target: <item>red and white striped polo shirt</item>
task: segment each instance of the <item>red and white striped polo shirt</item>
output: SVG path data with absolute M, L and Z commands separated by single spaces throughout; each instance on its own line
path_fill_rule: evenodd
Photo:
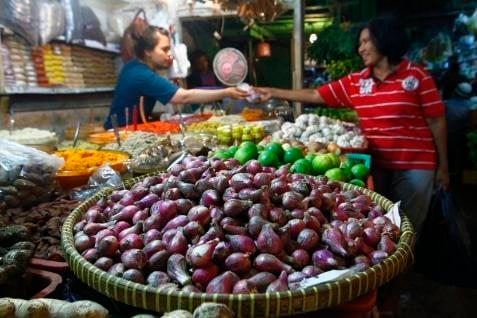
M 444 116 L 444 106 L 431 75 L 421 67 L 405 59 L 398 66 L 382 83 L 372 77 L 370 68 L 366 68 L 360 72 L 352 73 L 334 82 L 321 86 L 317 90 L 327 105 L 334 107 L 351 107 L 355 109 L 360 120 L 360 126 L 369 143 L 369 149 L 372 155 L 373 163 L 380 167 L 394 169 L 422 169 L 431 170 L 436 168 L 437 157 L 432 135 L 425 118 Z

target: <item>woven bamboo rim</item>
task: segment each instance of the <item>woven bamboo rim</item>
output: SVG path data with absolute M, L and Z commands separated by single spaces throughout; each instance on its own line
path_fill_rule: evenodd
M 62 229 L 62 236 L 61 240 L 68 264 L 77 277 L 92 288 L 113 299 L 140 308 L 160 312 L 166 312 L 178 309 L 184 309 L 191 312 L 203 302 L 222 302 L 235 312 L 237 317 L 278 317 L 315 311 L 345 303 L 369 292 L 386 283 L 405 270 L 414 260 L 411 244 L 414 235 L 412 226 L 409 220 L 405 215 L 401 214 L 401 236 L 397 245 L 397 250 L 389 257 L 379 264 L 375 265 L 363 272 L 357 273 L 347 278 L 313 287 L 293 291 L 255 294 L 218 294 L 196 293 L 171 291 L 161 292 L 154 288 L 113 276 L 89 263 L 78 253 L 74 246 L 73 228 L 90 206 L 102 197 L 111 193 L 113 189 L 104 189 L 78 206 L 66 219 Z M 370 196 L 374 202 L 378 203 L 387 211 L 392 207 L 393 203 L 384 197 L 372 191 L 349 184 L 344 183 L 343 188 L 347 190 L 352 189 L 357 189 Z M 148 175 L 126 181 L 126 188 L 143 179 Z

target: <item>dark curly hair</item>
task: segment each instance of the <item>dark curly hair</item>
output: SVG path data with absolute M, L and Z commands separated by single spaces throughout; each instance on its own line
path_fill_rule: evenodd
M 371 40 L 376 47 L 379 53 L 387 57 L 389 61 L 389 63 L 394 65 L 399 64 L 409 48 L 409 41 L 404 27 L 399 19 L 395 16 L 381 16 L 373 19 L 359 29 L 357 43 L 357 52 L 359 45 L 359 36 L 364 29 L 369 29 Z
M 165 29 L 160 27 L 154 26 L 148 26 L 143 32 L 141 36 L 137 38 L 134 47 L 135 54 L 138 58 L 143 59 L 145 55 L 145 51 L 153 50 L 155 46 L 159 43 L 159 38 L 158 33 L 162 35 L 169 36 L 169 32 Z

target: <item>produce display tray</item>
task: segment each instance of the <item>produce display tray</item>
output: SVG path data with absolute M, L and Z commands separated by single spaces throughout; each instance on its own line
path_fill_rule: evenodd
M 389 281 L 402 272 L 413 262 L 413 255 L 411 244 L 414 235 L 412 226 L 409 220 L 405 215 L 401 215 L 401 236 L 397 245 L 397 250 L 389 257 L 379 264 L 373 266 L 366 270 L 343 279 L 300 290 L 282 292 L 251 294 L 215 294 L 168 291 L 159 291 L 155 288 L 125 280 L 108 274 L 87 261 L 78 253 L 74 246 L 73 228 L 75 223 L 79 221 L 88 208 L 94 204 L 98 199 L 111 193 L 114 189 L 103 189 L 76 208 L 66 219 L 62 229 L 62 246 L 71 270 L 80 280 L 101 293 L 113 299 L 140 308 L 160 312 L 166 312 L 178 309 L 184 309 L 191 312 L 203 302 L 217 302 L 226 304 L 234 311 L 237 317 L 276 317 L 311 312 L 326 308 L 338 306 L 370 292 Z M 390 200 L 372 191 L 344 183 L 343 189 L 358 189 L 371 197 L 373 201 L 379 204 L 386 210 L 390 210 L 393 204 Z M 126 182 L 126 188 L 148 176 L 144 175 L 138 178 L 131 179 Z

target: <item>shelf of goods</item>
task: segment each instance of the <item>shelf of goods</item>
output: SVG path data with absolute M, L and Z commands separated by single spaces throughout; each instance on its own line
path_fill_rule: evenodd
M 20 37 L 13 35 L 5 35 L 0 46 L 0 54 L 2 74 L 2 93 L 7 94 L 73 94 L 111 91 L 116 81 L 116 68 L 114 59 L 116 54 L 63 43 L 54 43 L 32 48 Z
M 412 262 L 412 256 L 411 243 L 413 235 L 413 229 L 406 215 L 401 215 L 400 237 L 396 239 L 396 250 L 390 255 L 363 271 L 354 273 L 338 280 L 305 288 L 301 288 L 279 292 L 255 293 L 250 294 L 189 292 L 172 289 L 163 289 L 138 283 L 114 276 L 100 269 L 85 259 L 75 247 L 75 226 L 84 217 L 85 213 L 99 201 L 112 193 L 114 189 L 104 189 L 85 201 L 68 216 L 62 228 L 62 245 L 71 270 L 81 280 L 94 289 L 111 298 L 139 308 L 160 312 L 166 312 L 178 309 L 185 309 L 191 312 L 203 302 L 217 302 L 225 304 L 240 317 L 273 317 L 312 312 L 346 303 L 362 295 L 368 294 L 392 279 L 407 268 Z M 360 191 L 370 197 L 373 202 L 388 212 L 394 204 L 384 197 L 374 192 L 349 184 L 341 183 L 342 191 Z M 124 182 L 127 189 L 137 184 L 153 184 L 154 175 L 150 174 Z M 76 226 L 77 230 L 81 228 Z

